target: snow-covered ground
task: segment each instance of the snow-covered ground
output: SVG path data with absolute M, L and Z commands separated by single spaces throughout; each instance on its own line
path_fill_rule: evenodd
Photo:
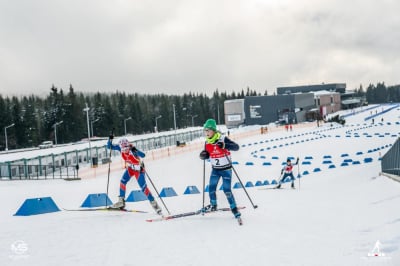
M 98 169 L 95 177 L 69 182 L 62 180 L 16 181 L 0 181 L 0 200 L 3 204 L 0 210 L 0 265 L 164 265 L 308 265 L 400 265 L 400 183 L 380 175 L 380 159 L 400 135 L 400 109 L 396 108 L 374 119 L 374 124 L 363 119 L 371 115 L 371 111 L 356 112 L 346 118 L 346 126 L 326 124 L 320 127 L 313 124 L 295 126 L 292 132 L 287 132 L 282 129 L 271 129 L 268 134 L 250 134 L 246 137 L 232 130 L 231 137 L 242 146 L 238 152 L 233 152 L 234 167 L 243 183 L 276 180 L 279 176 L 282 162 L 288 157 L 300 157 L 300 165 L 295 167 L 295 177 L 300 172 L 301 178 L 296 180 L 296 190 L 291 190 L 288 182 L 281 190 L 265 189 L 273 186 L 246 187 L 247 191 L 258 208 L 254 210 L 243 188 L 233 189 L 238 205 L 247 207 L 242 212 L 244 226 L 239 226 L 229 211 L 151 223 L 144 220 L 156 216 L 147 201 L 128 203 L 128 208 L 143 210 L 150 213 L 100 212 L 72 212 L 64 211 L 32 216 L 14 216 L 26 198 L 51 197 L 60 208 L 78 208 L 89 194 L 106 192 L 108 172 Z M 202 194 L 183 195 L 187 186 L 197 186 L 201 191 L 203 179 L 203 162 L 197 157 L 201 149 L 188 149 L 187 152 L 155 160 L 145 160 L 148 173 L 160 192 L 163 187 L 172 187 L 179 196 L 163 198 L 171 214 L 196 210 L 202 207 Z M 110 178 L 109 196 L 113 202 L 117 199 L 120 178 L 124 169 L 113 166 Z M 368 257 L 378 240 L 381 252 L 386 256 Z M 228 205 L 223 192 L 218 190 L 219 206 L 224 207 Z M 136 181 L 132 180 L 127 187 L 128 192 L 138 189 Z M 210 165 L 206 163 L 206 181 L 210 172 Z M 349 159 L 349 166 L 341 166 L 345 159 Z M 378 112 L 390 106 L 378 106 Z M 233 184 L 239 181 L 234 175 Z M 373 162 L 363 162 L 366 158 Z

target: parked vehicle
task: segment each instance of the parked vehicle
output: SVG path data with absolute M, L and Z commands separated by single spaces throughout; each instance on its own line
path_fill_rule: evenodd
M 43 141 L 39 146 L 40 149 L 50 148 L 53 147 L 53 142 L 51 141 Z

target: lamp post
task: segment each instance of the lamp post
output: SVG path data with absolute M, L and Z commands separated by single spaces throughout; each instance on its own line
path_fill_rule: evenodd
M 199 115 L 188 115 L 191 116 L 192 122 L 192 127 L 194 127 L 194 118 L 198 116 Z
M 174 129 L 176 132 L 176 115 L 175 108 L 175 104 L 173 104 L 173 111 L 174 125 Z
M 91 133 L 92 137 L 94 137 L 93 125 L 94 123 L 99 121 L 100 119 L 101 118 L 97 118 L 97 119 L 91 122 L 91 131 L 92 135 Z
M 90 133 L 89 116 L 89 112 L 90 108 L 89 108 L 87 103 L 85 103 L 86 106 L 87 107 L 82 110 L 86 112 L 87 122 L 87 128 L 88 136 L 89 150 L 90 162 L 92 166 L 92 155 L 91 150 Z
M 131 117 L 127 117 L 129 118 L 124 119 L 124 124 L 125 136 L 127 133 L 126 124 L 126 120 L 127 121 L 131 119 L 133 118 Z
M 158 131 L 157 120 L 163 116 L 161 115 L 160 115 L 156 117 L 155 120 L 155 133 L 159 132 Z
M 6 146 L 5 149 L 7 152 L 8 148 L 8 144 L 7 133 L 7 128 L 9 128 L 15 125 L 14 123 L 10 125 L 5 127 L 4 129 L 5 133 L 5 142 Z
M 60 122 L 56 122 L 53 126 L 54 128 L 55 138 L 55 145 L 57 145 L 57 126 L 63 123 L 63 121 L 58 121 Z

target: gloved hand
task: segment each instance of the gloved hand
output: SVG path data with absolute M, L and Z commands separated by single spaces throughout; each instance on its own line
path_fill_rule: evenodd
M 225 143 L 220 141 L 215 144 L 220 147 L 222 149 L 226 148 L 225 147 Z
M 297 165 L 299 161 L 299 157 L 297 157 L 296 163 Z
M 137 148 L 135 146 L 131 146 L 131 150 L 133 154 L 134 153 L 137 152 Z
M 200 156 L 199 154 L 200 159 L 204 160 L 209 159 L 209 153 L 205 150 L 203 150 L 200 154 Z
M 281 176 L 283 174 L 284 170 L 282 168 L 281 172 Z
M 114 139 L 114 135 L 112 134 L 110 134 L 109 139 L 112 140 Z
M 144 172 L 145 170 L 145 166 L 143 161 L 141 161 L 140 164 L 140 168 L 141 172 Z

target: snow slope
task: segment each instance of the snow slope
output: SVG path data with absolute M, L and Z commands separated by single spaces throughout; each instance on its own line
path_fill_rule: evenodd
M 396 108 L 383 114 L 384 122 L 380 122 L 380 116 L 376 117 L 374 126 L 370 121 L 364 122 L 364 118 L 370 115 L 370 111 L 358 112 L 346 118 L 346 127 L 328 123 L 318 128 L 313 124 L 295 127 L 291 133 L 278 128 L 265 135 L 255 134 L 238 138 L 233 130 L 231 136 L 242 148 L 233 154 L 234 167 L 243 183 L 278 179 L 282 163 L 289 156 L 300 157 L 300 165 L 295 167 L 295 176 L 300 170 L 301 178 L 296 180 L 296 190 L 289 189 L 289 182 L 282 190 L 264 189 L 273 186 L 247 187 L 247 191 L 258 209 L 253 208 L 243 189 L 233 189 L 238 205 L 247 206 L 242 212 L 244 226 L 239 226 L 229 212 L 195 216 L 167 221 L 150 223 L 144 221 L 147 217 L 155 217 L 148 202 L 129 203 L 127 207 L 150 212 L 146 213 L 101 212 L 69 212 L 65 211 L 33 216 L 13 216 L 25 199 L 51 196 L 59 208 L 78 208 L 89 193 L 105 193 L 107 182 L 107 174 L 97 174 L 95 178 L 86 178 L 79 181 L 49 180 L 0 182 L 0 199 L 3 205 L 0 209 L 0 265 L 167 265 L 388 265 L 400 265 L 400 183 L 380 175 L 380 158 L 400 136 L 400 109 Z M 165 187 L 173 187 L 179 196 L 163 198 L 169 210 L 173 213 L 197 210 L 202 206 L 202 194 L 182 195 L 188 185 L 194 185 L 201 189 L 203 178 L 203 162 L 198 159 L 199 149 L 162 159 L 146 161 L 146 167 L 149 175 L 159 190 Z M 119 181 L 123 169 L 117 167 L 111 174 L 109 195 L 113 201 L 117 200 Z M 367 257 L 379 239 L 384 257 Z M 218 191 L 219 206 L 224 207 L 228 205 L 222 192 Z M 128 185 L 128 192 L 139 188 L 133 179 Z M 347 166 L 340 166 L 347 157 L 353 161 Z M 210 165 L 206 163 L 206 181 L 210 172 Z M 373 159 L 371 163 L 364 163 L 365 158 Z M 377 106 L 379 111 L 387 106 Z M 361 164 L 351 164 L 357 160 Z M 234 176 L 233 183 L 239 181 Z M 332 163 L 324 164 L 328 159 Z M 311 164 L 302 164 L 306 160 Z

